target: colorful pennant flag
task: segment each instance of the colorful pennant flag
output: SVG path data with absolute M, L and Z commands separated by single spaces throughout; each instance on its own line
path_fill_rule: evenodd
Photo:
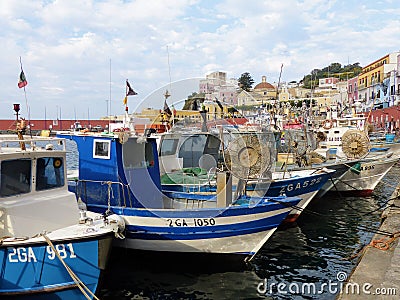
M 126 105 L 127 105 L 127 97 L 133 95 L 137 95 L 137 93 L 133 90 L 128 81 L 127 79 L 126 82 L 126 95 L 123 101 L 123 104 Z
M 164 107 L 163 109 L 164 113 L 170 116 L 172 115 L 172 112 L 169 107 L 166 101 L 166 98 L 164 102 Z
M 18 87 L 21 88 L 25 87 L 28 83 L 26 79 L 25 75 L 22 69 L 21 68 L 21 72 L 20 74 L 18 83 Z
M 138 95 L 137 94 L 131 87 L 127 79 L 126 81 L 127 87 L 127 91 L 126 96 L 134 95 Z

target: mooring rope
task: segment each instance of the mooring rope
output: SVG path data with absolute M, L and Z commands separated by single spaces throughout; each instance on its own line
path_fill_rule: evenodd
M 54 246 L 54 245 L 48 236 L 44 233 L 40 235 L 43 236 L 46 241 L 51 248 L 54 252 L 67 271 L 82 293 L 85 297 L 87 300 L 94 299 L 99 300 L 99 298 L 83 283 L 73 271 L 65 262 L 58 252 Z
M 390 250 L 393 244 L 400 236 L 400 231 L 396 231 L 398 232 L 391 233 L 389 238 L 387 239 L 382 238 L 378 239 L 371 240 L 371 242 L 365 246 L 359 251 L 353 255 L 348 258 L 347 259 L 347 260 L 351 260 L 361 255 L 362 256 L 364 255 L 367 248 L 371 247 L 384 251 Z

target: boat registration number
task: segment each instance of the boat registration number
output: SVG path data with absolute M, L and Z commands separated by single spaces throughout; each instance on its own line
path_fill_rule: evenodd
M 281 187 L 280 193 L 283 194 L 283 193 L 304 188 L 307 188 L 308 186 L 312 186 L 321 182 L 321 177 L 318 178 L 310 180 L 305 180 L 303 183 L 299 182 L 296 184 L 289 184 Z
M 8 255 L 8 260 L 10 263 L 31 262 L 37 262 L 37 259 L 35 253 L 31 247 L 18 247 L 16 248 L 11 248 L 11 252 Z M 72 243 L 67 244 L 60 244 L 54 245 L 57 251 L 61 258 L 65 259 L 66 258 L 75 258 L 77 257 L 74 250 Z M 56 254 L 50 246 L 46 246 L 46 254 L 48 259 L 53 261 L 56 257 Z
M 196 227 L 213 226 L 217 223 L 216 222 L 214 218 L 198 218 L 190 219 L 178 218 L 176 219 L 168 219 L 166 220 L 169 227 L 175 227 L 192 226 Z
M 373 170 L 375 166 L 373 165 L 363 165 L 365 166 L 361 166 L 360 171 L 362 171 Z

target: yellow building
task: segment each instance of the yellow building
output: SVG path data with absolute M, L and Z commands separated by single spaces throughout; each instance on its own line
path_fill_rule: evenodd
M 174 115 L 169 117 L 169 120 L 163 112 L 163 111 L 159 109 L 145 108 L 147 109 L 143 109 L 140 113 L 133 113 L 134 117 L 140 118 L 144 118 L 149 119 L 152 124 L 160 124 L 164 122 L 168 119 L 169 122 L 171 122 L 173 118 L 175 123 L 184 120 L 189 120 L 194 122 L 198 122 L 202 119 L 201 118 L 199 111 L 187 110 L 178 110 L 172 109 L 173 114 Z
M 259 94 L 265 99 L 263 100 L 269 100 L 276 99 L 277 97 L 277 91 L 276 87 L 266 81 L 266 76 L 262 76 L 262 82 L 257 84 L 254 88 L 254 92 L 258 93 Z
M 222 119 L 229 114 L 228 110 L 230 106 L 225 104 L 226 103 L 220 103 L 220 105 L 218 103 L 211 101 L 207 101 L 207 100 L 203 102 L 202 107 L 206 112 L 207 110 L 207 120 L 211 120 Z M 222 107 L 220 107 L 221 104 Z
M 248 92 L 244 90 L 243 90 L 238 94 L 237 98 L 237 102 L 239 107 L 244 106 L 259 106 L 264 103 L 265 104 L 264 100 L 263 102 L 264 97 L 258 93 L 252 91 Z
M 363 89 L 382 82 L 383 81 L 384 73 L 384 65 L 388 63 L 389 63 L 389 55 L 387 55 L 383 57 L 364 67 L 358 77 L 358 90 Z

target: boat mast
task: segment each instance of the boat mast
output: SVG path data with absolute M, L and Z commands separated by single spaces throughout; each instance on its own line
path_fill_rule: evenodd
M 279 89 L 281 78 L 283 66 L 283 64 L 282 62 L 280 72 L 278 80 L 277 88 L 276 93 L 276 97 L 274 105 L 274 109 L 272 110 L 273 114 L 273 117 L 272 115 L 275 125 L 276 128 L 277 126 L 277 116 L 276 116 L 278 111 L 277 104 L 277 100 L 278 102 L 278 107 L 279 105 Z

